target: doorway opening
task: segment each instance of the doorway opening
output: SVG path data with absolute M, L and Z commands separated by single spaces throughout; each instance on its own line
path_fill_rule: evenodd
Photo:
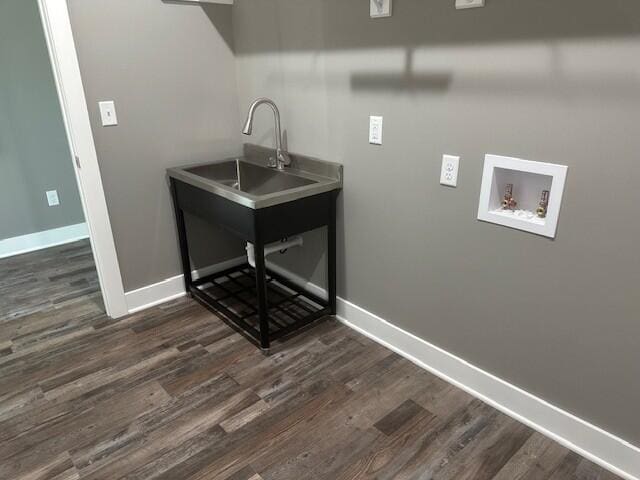
M 83 314 L 107 315 L 116 318 L 127 314 L 126 304 L 94 146 L 66 0 L 5 0 L 0 5 L 0 325 L 28 316 L 59 315 L 66 308 L 81 308 Z M 21 322 L 15 333 L 23 332 L 25 323 Z M 0 350 L 4 350 L 2 343 L 13 341 L 0 338 Z

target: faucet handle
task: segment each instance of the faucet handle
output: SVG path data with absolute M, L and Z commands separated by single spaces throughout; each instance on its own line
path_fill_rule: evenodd
M 287 166 L 291 166 L 291 158 L 287 151 L 281 150 L 279 150 L 277 155 L 278 159 L 278 169 L 282 169 Z
M 270 168 L 276 168 L 278 165 L 277 161 L 275 157 L 269 157 L 267 165 Z

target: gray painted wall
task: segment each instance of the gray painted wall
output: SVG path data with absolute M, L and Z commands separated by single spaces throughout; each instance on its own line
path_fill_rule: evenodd
M 166 167 L 221 158 L 240 153 L 240 123 L 237 104 L 234 56 L 231 46 L 231 9 L 225 6 L 166 3 L 156 0 L 69 0 L 70 12 L 106 197 L 125 288 L 128 291 L 158 282 L 181 273 L 174 222 L 165 172 Z M 197 241 L 195 256 L 196 264 L 206 264 L 242 253 L 242 246 L 229 242 L 226 236 L 206 229 L 193 220 L 190 226 Z M 115 100 L 119 126 L 106 128 L 100 127 L 99 100 Z
M 36 0 L 1 0 L 0 5 L 0 240 L 84 222 L 84 218 L 59 104 Z M 45 191 L 57 189 L 62 205 L 48 208 Z
M 640 226 L 636 209 L 640 202 L 638 155 L 640 151 L 640 5 L 637 0 L 489 1 L 484 9 L 455 12 L 452 1 L 396 0 L 392 19 L 369 20 L 367 1 L 238 0 L 234 9 L 234 34 L 241 113 L 255 96 L 272 96 L 281 108 L 291 150 L 345 163 L 345 186 L 340 205 L 339 295 L 437 345 L 640 446 L 640 328 L 638 298 L 640 279 Z M 483 158 L 486 152 L 569 165 L 570 171 L 556 241 L 476 221 Z M 321 235 L 317 233 L 289 265 L 308 278 L 322 281 Z M 462 155 L 459 189 L 438 186 L 441 155 L 446 153 Z M 384 147 L 368 146 L 368 115 L 384 115 Z M 256 139 L 270 146 L 272 132 L 268 111 L 256 123 Z

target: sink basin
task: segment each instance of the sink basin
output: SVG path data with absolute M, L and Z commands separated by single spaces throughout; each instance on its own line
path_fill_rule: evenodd
M 268 166 L 270 157 L 273 157 L 273 150 L 251 145 L 244 145 L 244 156 L 195 165 L 172 168 L 166 170 L 169 176 L 252 209 L 258 209 L 276 205 L 342 188 L 342 165 L 291 153 L 291 166 L 282 171 Z
M 271 194 L 317 183 L 315 180 L 283 172 L 270 168 L 260 166 L 239 159 L 185 169 L 186 171 L 193 174 L 255 196 Z

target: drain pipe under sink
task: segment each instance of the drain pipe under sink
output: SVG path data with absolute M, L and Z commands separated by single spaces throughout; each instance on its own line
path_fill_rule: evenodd
M 291 238 L 290 238 L 285 241 L 272 243 L 265 246 L 264 249 L 264 254 L 265 258 L 270 255 L 276 252 L 303 245 L 303 240 L 302 236 L 296 236 Z M 255 269 L 255 248 L 253 244 L 247 242 L 246 250 L 248 259 L 248 263 Z

